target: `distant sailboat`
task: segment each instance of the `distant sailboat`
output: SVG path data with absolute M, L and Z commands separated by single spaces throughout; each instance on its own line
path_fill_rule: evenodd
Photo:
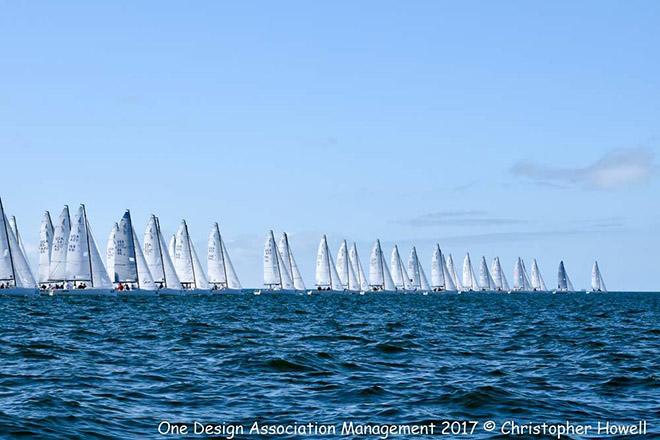
M 396 287 L 386 263 L 385 262 L 379 239 L 378 241 L 377 239 L 373 246 L 370 257 L 369 276 L 369 286 L 372 291 L 395 291 Z
M 540 271 L 537 263 L 536 259 L 533 259 L 531 274 L 531 284 L 532 290 L 537 291 L 547 291 L 547 288 Z
M 320 242 L 317 254 L 315 278 L 316 282 L 317 290 L 326 290 L 343 291 L 344 287 L 338 273 L 327 243 L 327 239 L 324 234 Z
M 154 281 L 158 287 L 160 295 L 180 295 L 184 293 L 173 263 L 172 258 L 174 251 L 176 240 L 172 235 L 171 243 L 172 249 L 171 253 L 167 250 L 160 226 L 158 217 L 152 214 L 144 234 L 143 241 L 143 249 L 146 262 Z
M 523 260 L 519 256 L 514 267 L 514 274 L 513 291 L 531 291 L 532 289 L 529 279 L 527 275 Z
M 431 289 L 422 266 L 421 265 L 417 253 L 416 249 L 413 245 L 409 258 L 408 263 L 408 272 L 410 277 L 410 281 L 411 287 L 415 290 L 419 291 L 426 292 L 430 291 Z
M 54 229 L 49 211 L 45 211 L 40 227 L 40 231 L 39 235 L 40 239 L 39 244 L 39 260 L 38 281 L 40 285 L 49 282 L 50 269 L 51 255 L 53 243 Z
M 66 261 L 69 237 L 71 229 L 71 223 L 69 207 L 65 205 L 54 228 L 53 239 L 49 269 L 49 277 L 48 281 L 54 283 L 63 283 L 66 279 Z
M 106 249 L 106 268 L 108 273 L 112 281 L 114 277 L 115 263 L 116 238 L 119 228 L 118 223 L 114 223 L 109 236 Z
M 509 291 L 510 289 L 505 275 L 501 267 L 499 257 L 495 257 L 491 265 L 491 272 L 493 280 L 495 284 L 495 291 Z
M 457 272 L 453 259 L 451 252 L 447 258 L 446 263 L 447 261 L 447 267 L 448 271 L 451 276 L 456 288 L 456 290 L 460 292 L 463 291 L 463 286 Z
M 241 292 L 241 285 L 232 263 L 224 241 L 220 233 L 217 221 L 212 228 L 209 235 L 208 244 L 207 264 L 208 280 L 214 290 L 223 290 L 228 291 Z
M 268 290 L 284 292 L 295 292 L 293 282 L 288 272 L 287 268 L 275 242 L 273 231 L 271 230 L 268 235 L 264 247 L 264 284 Z M 259 291 L 254 293 L 261 293 Z
M 282 258 L 282 262 L 288 273 L 291 277 L 294 289 L 298 291 L 305 291 L 306 287 L 290 246 L 287 232 L 283 232 L 278 245 L 278 249 Z
M 482 256 L 482 259 L 480 264 L 479 277 L 479 286 L 480 290 L 485 291 L 493 291 L 497 290 L 496 284 L 493 278 L 490 273 L 485 257 Z
M 359 290 L 362 292 L 366 292 L 369 288 L 369 283 L 363 269 L 358 253 L 357 248 L 354 242 L 349 253 L 350 262 L 353 267 L 353 270 L 356 275 L 359 286 Z
M 104 295 L 115 294 L 112 288 L 112 283 L 109 277 L 91 232 L 87 216 L 85 205 L 81 205 L 72 221 L 69 236 L 66 257 L 66 272 L 65 279 L 67 283 L 61 293 L 66 294 L 87 295 Z M 56 288 L 53 292 L 60 293 Z
M 467 253 L 463 264 L 463 272 L 462 285 L 464 290 L 471 291 L 475 291 L 479 290 L 479 286 L 474 272 L 469 253 Z
M 29 267 L 26 257 L 20 247 L 19 242 L 7 219 L 1 199 L 0 201 L 0 295 L 13 295 L 20 296 L 37 295 L 38 291 L 35 280 Z
M 558 285 L 557 292 L 573 292 L 574 290 L 573 286 L 567 273 L 563 261 L 561 261 L 559 266 L 558 273 Z
M 608 292 L 606 287 L 598 265 L 598 261 L 595 261 L 592 269 L 591 290 L 593 292 Z
M 447 263 L 441 250 L 437 243 L 432 256 L 431 273 L 431 286 L 433 291 L 453 291 L 457 289 L 453 281 L 453 278 L 449 270 Z
M 109 240 L 109 249 L 114 244 L 114 254 L 112 271 L 110 275 L 113 282 L 118 289 L 120 293 L 133 295 L 138 294 L 154 294 L 157 290 L 157 286 L 151 274 L 144 256 L 142 248 L 139 242 L 133 226 L 130 211 L 126 210 L 118 225 L 114 236 L 114 240 Z
M 337 255 L 337 261 L 336 266 L 339 277 L 345 290 L 356 292 L 360 291 L 360 286 L 357 275 L 351 262 L 348 248 L 346 240 L 343 240 Z
M 16 217 L 12 215 L 9 219 L 9 223 L 12 230 L 13 231 L 18 243 L 20 249 L 27 261 L 27 255 L 28 255 L 25 249 L 23 241 L 19 231 L 17 222 Z
M 173 262 L 179 279 L 184 289 L 193 290 L 197 293 L 210 293 L 210 288 L 208 280 L 203 270 L 200 260 L 192 243 L 186 222 L 183 219 L 175 237 L 174 255 Z
M 414 289 L 410 280 L 410 276 L 404 266 L 399 253 L 397 244 L 395 245 L 392 252 L 390 262 L 390 268 L 393 282 L 397 290 L 403 291 L 408 290 Z

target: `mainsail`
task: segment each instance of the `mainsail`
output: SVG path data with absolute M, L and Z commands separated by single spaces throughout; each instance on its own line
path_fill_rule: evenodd
M 28 264 L 26 257 L 20 247 L 19 242 L 6 216 L 1 199 L 0 202 L 0 281 L 4 282 L 13 283 L 14 287 L 20 287 L 31 288 L 35 287 L 36 283 Z
M 470 257 L 469 253 L 467 253 L 465 259 L 464 258 L 462 284 L 464 289 L 472 291 L 474 290 L 478 290 L 479 287 L 475 276 Z
M 39 256 L 39 266 L 38 279 L 39 283 L 44 283 L 48 282 L 50 273 L 50 267 L 52 247 L 53 243 L 54 229 L 49 211 L 45 211 L 40 227 Z
M 495 290 L 499 291 L 504 290 L 503 285 L 503 273 L 500 262 L 499 257 L 495 257 L 492 262 L 491 267 L 491 273 L 495 287 Z
M 379 239 L 375 241 L 370 257 L 369 280 L 369 286 L 374 290 L 386 290 L 391 291 L 396 289 L 390 272 L 386 264 Z
M 357 280 L 359 284 L 359 290 L 365 291 L 369 289 L 369 283 L 366 277 L 358 254 L 357 249 L 355 242 L 354 242 L 349 253 L 349 256 L 353 269 L 357 276 Z
M 16 217 L 12 215 L 9 219 L 9 221 L 10 227 L 14 234 L 18 243 L 19 247 L 25 258 L 27 261 L 27 255 L 28 255 L 25 249 L 23 241 L 18 228 Z
M 208 246 L 207 266 L 209 282 L 214 285 L 224 288 L 240 289 L 241 286 L 232 264 L 223 239 L 220 233 L 218 223 L 215 223 L 209 235 Z
M 49 281 L 56 282 L 60 282 L 66 280 L 66 264 L 69 238 L 71 229 L 71 223 L 69 207 L 65 205 L 54 228 L 53 239 L 49 271 Z
M 548 291 L 544 281 L 541 273 L 538 266 L 536 259 L 533 259 L 531 274 L 531 286 L 533 290 L 538 291 Z
M 484 291 L 493 291 L 497 289 L 496 283 L 490 273 L 487 265 L 485 257 L 482 256 L 480 267 L 480 271 L 479 284 L 480 289 Z
M 592 275 L 591 286 L 593 292 L 608 292 L 606 287 L 599 268 L 597 260 L 595 261 L 592 270 Z
M 115 223 L 110 233 L 106 249 L 106 267 L 107 271 L 113 282 L 115 282 L 115 261 L 116 243 L 116 239 L 119 229 L 118 223 Z
M 330 289 L 340 291 L 344 289 L 328 246 L 326 236 L 323 235 L 318 248 L 316 264 L 316 284 L 319 289 Z
M 447 290 L 447 284 L 445 276 L 446 273 L 445 264 L 442 253 L 438 244 L 437 243 L 432 256 L 431 275 L 431 283 L 433 290 L 438 291 Z
M 287 233 L 283 232 L 278 245 L 278 249 L 282 258 L 284 265 L 287 269 L 288 273 L 292 278 L 293 288 L 297 290 L 305 290 L 306 288 L 303 279 L 292 252 Z
M 73 219 L 69 236 L 66 258 L 66 280 L 76 282 L 91 282 L 91 287 L 100 288 L 111 288 L 112 284 L 104 266 L 99 252 L 89 227 L 85 206 L 81 205 Z
M 567 273 L 564 264 L 562 260 L 559 265 L 558 274 L 558 291 L 562 291 L 567 292 L 574 291 L 573 286 Z
M 279 265 L 278 251 L 272 229 L 268 235 L 264 247 L 264 285 L 272 289 L 282 289 L 282 284 L 281 269 Z
M 425 274 L 419 260 L 415 247 L 413 247 L 410 254 L 408 262 L 408 271 L 410 278 L 410 282 L 413 288 L 419 290 L 431 290 Z
M 172 261 L 171 254 L 167 251 L 160 227 L 159 220 L 156 216 L 152 214 L 146 229 L 143 240 L 143 248 L 145 260 L 154 281 L 160 288 L 181 289 L 181 285 Z
M 394 283 L 397 290 L 404 290 L 412 288 L 410 277 L 404 266 L 399 253 L 397 244 L 395 245 L 392 252 L 390 262 L 390 266 L 392 278 Z
M 337 261 L 336 265 L 338 274 L 344 288 L 345 289 L 355 291 L 360 290 L 360 286 L 352 263 L 351 263 L 347 244 L 346 240 L 343 240 L 337 255 Z
M 201 264 L 191 240 L 186 222 L 183 219 L 176 235 L 174 250 L 174 265 L 179 279 L 183 286 L 195 289 L 209 289 L 208 281 L 203 271 Z
M 453 259 L 451 252 L 448 256 L 447 261 L 447 269 L 452 278 L 453 281 L 455 285 L 456 290 L 461 291 L 463 290 L 463 286 L 459 277 L 455 266 L 453 260 Z

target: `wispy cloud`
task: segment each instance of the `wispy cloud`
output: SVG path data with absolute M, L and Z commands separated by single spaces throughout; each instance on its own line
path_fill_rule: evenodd
M 643 148 L 619 150 L 607 154 L 588 166 L 572 168 L 564 168 L 529 162 L 520 162 L 514 165 L 510 171 L 514 176 L 527 178 L 540 184 L 545 185 L 564 187 L 581 186 L 594 189 L 611 190 L 647 182 L 657 174 L 657 168 L 654 163 L 655 157 L 653 151 Z
M 421 215 L 413 218 L 401 220 L 398 223 L 410 226 L 419 227 L 429 227 L 441 225 L 468 226 L 510 225 L 515 224 L 525 223 L 526 220 L 490 216 L 487 211 L 479 210 L 455 210 L 451 211 L 440 211 Z

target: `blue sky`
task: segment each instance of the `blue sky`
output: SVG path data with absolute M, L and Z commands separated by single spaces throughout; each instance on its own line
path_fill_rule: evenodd
M 162 226 L 172 232 L 184 217 L 202 254 L 212 222 L 219 221 L 243 284 L 253 286 L 261 283 L 261 248 L 268 229 L 287 230 L 307 284 L 312 284 L 315 253 L 320 234 L 327 232 L 335 253 L 340 239 L 356 240 L 365 262 L 373 239 L 380 237 L 388 250 L 397 241 L 406 255 L 415 243 L 428 271 L 434 242 L 460 261 L 468 250 L 474 258 L 500 256 L 510 276 L 515 257 L 537 258 L 547 283 L 555 284 L 558 261 L 563 258 L 576 286 L 586 287 L 595 257 L 610 288 L 658 290 L 656 274 L 660 266 L 658 154 L 660 146 L 660 3 L 654 1 L 510 2 L 373 1 L 293 2 L 39 2 L 2 1 L 0 19 L 0 149 L 2 157 L 0 192 L 8 212 L 16 214 L 27 249 L 36 250 L 41 212 L 48 208 L 56 217 L 64 204 L 86 202 L 97 242 L 103 248 L 112 224 L 130 207 L 137 229 L 143 230 L 152 211 L 161 217 Z

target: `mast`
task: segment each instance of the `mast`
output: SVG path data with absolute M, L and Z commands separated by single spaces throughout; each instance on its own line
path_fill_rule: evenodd
M 1 198 L 0 199 L 0 212 L 3 217 L 3 221 L 7 243 L 9 254 L 12 271 L 12 275 L 15 287 L 18 287 L 16 277 L 15 267 L 13 259 L 13 254 L 11 248 L 9 237 L 9 233 L 7 227 L 7 220 L 2 203 Z
M 91 252 L 89 232 L 89 226 L 86 213 L 86 209 L 84 204 L 81 204 L 82 207 L 84 219 L 86 234 L 86 241 L 88 249 L 87 249 L 90 273 L 90 283 L 92 287 L 94 287 L 93 274 L 91 256 Z
M 220 251 L 222 259 L 225 278 L 225 282 L 224 283 L 227 288 L 229 287 L 228 284 L 227 268 L 225 258 L 224 251 L 224 247 L 222 237 L 219 231 L 219 226 L 217 222 L 216 221 L 215 225 L 217 233 L 218 233 L 220 246 Z
M 156 237 L 158 245 L 159 252 L 161 263 L 163 274 L 163 281 L 164 287 L 168 286 L 167 285 L 166 274 L 164 262 L 162 249 L 161 242 L 161 233 L 159 221 L 158 217 L 154 215 L 156 227 L 157 237 Z
M 197 287 L 197 279 L 195 273 L 193 258 L 192 248 L 190 240 L 190 237 L 188 229 L 187 224 L 184 219 L 184 225 L 186 233 L 187 239 L 187 245 L 188 245 L 191 262 L 191 266 L 193 278 L 193 283 L 195 290 Z
M 377 246 L 379 257 L 381 269 L 381 271 L 383 275 L 383 283 L 381 287 L 383 291 L 384 289 L 385 291 L 385 274 L 384 261 L 383 257 L 382 250 L 379 239 L 377 239 Z

